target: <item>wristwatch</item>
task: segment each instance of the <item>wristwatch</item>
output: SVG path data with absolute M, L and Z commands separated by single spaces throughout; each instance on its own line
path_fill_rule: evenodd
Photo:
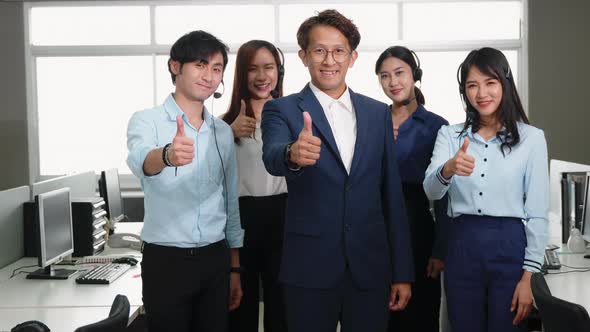
M 291 148 L 292 143 L 286 146 L 284 154 L 284 159 L 286 163 L 291 164 L 290 160 L 290 156 Z
M 287 145 L 285 149 L 284 158 L 285 162 L 290 170 L 295 172 L 301 170 L 301 166 L 298 165 L 290 161 L 290 157 L 291 147 L 293 143 L 291 143 Z

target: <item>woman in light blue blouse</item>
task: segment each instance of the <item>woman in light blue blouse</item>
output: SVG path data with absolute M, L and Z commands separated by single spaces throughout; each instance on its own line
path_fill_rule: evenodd
M 547 221 L 549 188 L 548 179 L 547 148 L 543 131 L 530 125 L 519 98 L 508 62 L 501 52 L 491 47 L 471 51 L 459 68 L 458 75 L 461 96 L 466 107 L 466 121 L 461 124 L 442 127 L 439 131 L 432 158 L 424 179 L 424 189 L 430 199 L 439 199 L 448 192 L 449 202 L 448 213 L 453 219 L 450 226 L 447 253 L 445 260 L 445 285 L 450 320 L 453 332 L 496 331 L 521 331 L 522 323 L 532 308 L 531 274 L 540 271 L 547 238 Z

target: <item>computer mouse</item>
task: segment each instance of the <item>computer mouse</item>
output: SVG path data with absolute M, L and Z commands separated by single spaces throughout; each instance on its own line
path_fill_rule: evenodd
M 127 264 L 133 266 L 135 266 L 138 262 L 138 260 L 132 257 L 122 257 L 114 260 L 113 259 L 113 263 Z

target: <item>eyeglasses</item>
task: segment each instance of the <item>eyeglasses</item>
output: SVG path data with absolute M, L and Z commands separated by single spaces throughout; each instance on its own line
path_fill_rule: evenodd
M 326 59 L 328 54 L 331 53 L 332 57 L 335 62 L 340 63 L 345 62 L 351 56 L 351 52 L 344 48 L 338 48 L 331 50 L 327 50 L 319 47 L 309 50 L 310 55 L 313 62 L 318 63 L 324 62 Z

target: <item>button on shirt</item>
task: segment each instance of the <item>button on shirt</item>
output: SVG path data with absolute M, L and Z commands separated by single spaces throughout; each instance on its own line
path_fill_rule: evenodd
M 310 82 L 309 86 L 322 107 L 322 108 L 329 123 L 343 163 L 348 173 L 350 174 L 351 165 L 353 157 L 357 134 L 356 125 L 356 116 L 348 88 L 346 88 L 343 94 L 336 100 L 331 97 Z
M 534 273 L 540 271 L 548 238 L 548 227 L 547 220 L 549 201 L 549 191 L 547 146 L 543 131 L 532 126 L 519 122 L 517 127 L 520 135 L 520 142 L 510 150 L 505 150 L 505 157 L 500 150 L 501 140 L 495 137 L 486 142 L 478 133 L 472 133 L 470 126 L 461 137 L 458 133 L 463 129 L 463 124 L 442 127 L 439 131 L 432 158 L 423 183 L 426 194 L 432 199 L 440 199 L 448 190 L 449 196 L 448 214 L 452 217 L 457 217 L 463 214 L 511 217 L 520 218 L 524 220 L 527 243 L 523 268 Z M 442 178 L 441 171 L 445 163 L 455 155 L 462 145 L 466 135 L 471 140 L 466 153 L 475 158 L 475 168 L 470 176 L 454 176 L 449 180 Z
M 145 198 L 144 203 L 145 208 L 144 225 L 141 236 L 144 241 L 160 245 L 180 247 L 198 247 L 217 242 L 226 238 L 231 248 L 242 247 L 243 231 L 240 224 L 237 199 L 238 199 L 237 165 L 235 159 L 233 137 L 230 127 L 224 122 L 214 117 L 204 108 L 204 122 L 199 130 L 192 126 L 171 95 L 161 106 L 134 113 L 129 122 L 127 136 L 128 154 L 127 163 L 132 172 L 140 179 Z M 178 168 L 176 176 L 174 167 L 166 167 L 158 174 L 151 176 L 144 175 L 143 166 L 147 154 L 151 151 L 172 142 L 177 130 L 176 119 L 178 115 L 182 115 L 186 135 L 195 141 L 195 157 L 192 163 Z M 215 141 L 215 133 L 217 138 L 218 152 Z M 226 219 L 226 197 L 228 217 Z M 223 159 L 223 170 L 220 155 Z

